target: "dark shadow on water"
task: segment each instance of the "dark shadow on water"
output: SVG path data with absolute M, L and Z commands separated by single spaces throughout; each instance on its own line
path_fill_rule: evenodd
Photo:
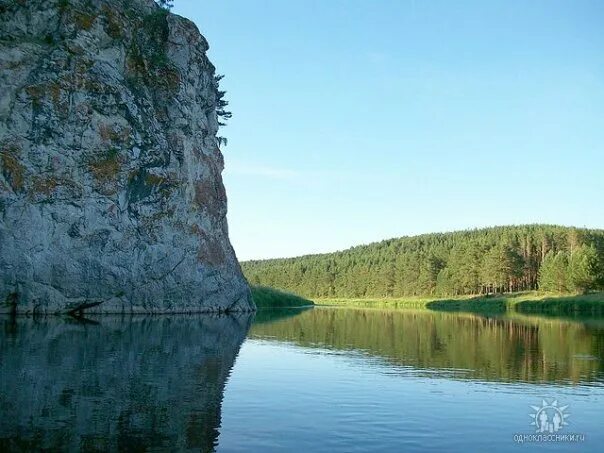
M 312 310 L 314 308 L 311 306 L 307 307 L 285 308 L 259 308 L 255 315 L 254 319 L 253 324 L 260 324 L 274 322 L 298 316 L 304 312 L 308 310 Z
M 478 297 L 461 300 L 453 299 L 445 299 L 428 302 L 426 308 L 437 311 L 454 312 L 462 312 L 484 314 L 504 314 L 507 310 L 507 305 L 505 300 L 499 298 Z
M 65 321 L 69 323 L 85 325 L 85 324 L 92 325 L 100 325 L 100 321 L 86 317 L 82 315 L 68 315 L 64 317 Z
M 190 449 L 197 451 L 213 451 L 218 441 L 224 387 L 241 345 L 249 329 L 253 314 L 223 316 L 203 315 L 143 317 L 108 316 L 96 318 L 0 318 L 3 328 L 0 340 L 0 451 L 44 450 L 59 451 L 99 450 L 104 451 L 142 451 L 152 448 L 175 451 Z
M 604 319 L 604 302 L 600 293 L 581 296 L 546 297 L 541 299 L 523 299 L 521 294 L 504 297 L 483 296 L 460 300 L 456 299 L 446 299 L 429 302 L 425 307 L 431 310 L 449 312 L 462 312 L 486 315 L 496 315 L 508 312 L 515 312 L 525 314 L 536 314 L 553 317 L 562 317 L 566 319 L 585 320 Z
M 581 318 L 604 318 L 604 300 L 600 294 L 592 295 L 566 297 L 550 297 L 539 300 L 529 300 L 517 302 L 514 307 L 519 313 L 533 313 L 554 316 L 559 316 Z

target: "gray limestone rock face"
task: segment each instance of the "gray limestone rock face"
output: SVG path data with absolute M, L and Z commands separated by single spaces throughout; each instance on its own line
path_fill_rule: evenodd
M 90 312 L 168 312 L 247 311 L 255 309 L 247 282 L 243 276 L 228 237 L 226 195 L 221 176 L 223 161 L 218 138 L 220 95 L 214 67 L 206 56 L 207 42 L 192 22 L 159 8 L 152 0 L 0 0 L 0 312 L 50 313 L 86 310 Z

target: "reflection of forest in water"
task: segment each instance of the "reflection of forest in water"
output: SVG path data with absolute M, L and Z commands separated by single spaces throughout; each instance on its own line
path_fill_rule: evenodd
M 571 383 L 602 381 L 604 376 L 604 327 L 598 323 L 587 323 L 539 317 L 485 317 L 468 314 L 431 312 L 427 311 L 326 308 L 315 308 L 286 319 L 254 324 L 250 332 L 251 337 L 290 341 L 305 347 L 324 347 L 342 350 L 359 350 L 384 358 L 397 365 L 410 366 L 429 371 L 438 370 L 452 372 L 457 376 L 487 380 Z
M 54 317 L 38 319 L 24 318 L 2 318 L 3 331 L 0 337 L 0 450 L 32 450 L 47 449 L 55 451 L 97 450 L 101 451 L 132 450 L 142 451 L 149 447 L 178 451 L 186 448 L 209 452 L 217 442 L 224 386 L 249 327 L 252 315 L 237 316 L 204 316 L 134 317 L 101 317 L 84 323 Z
M 253 316 L 98 317 L 95 321 L 84 322 L 61 318 L 1 318 L 0 351 L 0 450 L 142 450 L 151 446 L 169 450 L 211 450 L 218 442 L 224 387 Z M 248 336 L 295 343 L 305 347 L 318 347 L 349 351 L 362 351 L 385 361 L 396 374 L 402 365 L 422 375 L 479 379 L 489 381 L 601 384 L 604 380 L 604 326 L 596 321 L 582 322 L 538 317 L 490 318 L 467 314 L 420 311 L 326 308 L 261 312 L 257 314 Z

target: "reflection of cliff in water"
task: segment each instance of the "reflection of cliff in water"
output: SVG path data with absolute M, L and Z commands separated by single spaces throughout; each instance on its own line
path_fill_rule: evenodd
M 101 450 L 143 450 L 150 447 L 173 450 L 191 449 L 209 451 L 217 444 L 224 387 L 241 345 L 247 333 L 251 319 L 250 315 L 236 316 L 206 316 L 135 318 L 98 317 L 98 323 L 80 323 L 55 318 L 2 320 L 5 329 L 0 336 L 0 449 Z
M 601 381 L 604 374 L 604 328 L 586 324 L 534 317 L 525 319 L 487 318 L 468 314 L 448 313 L 437 313 L 429 311 L 315 308 L 290 319 L 252 326 L 250 336 L 294 342 L 305 347 L 324 347 L 342 350 L 358 350 L 382 357 L 397 365 L 410 366 L 420 370 L 474 379 L 508 381 L 549 382 L 582 382 Z

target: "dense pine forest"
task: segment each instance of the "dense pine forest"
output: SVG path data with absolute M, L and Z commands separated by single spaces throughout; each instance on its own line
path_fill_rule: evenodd
M 604 230 L 597 230 L 545 225 L 525 225 L 500 227 L 398 238 L 356 247 L 339 252 L 290 258 L 242 262 L 243 271 L 251 284 L 285 289 L 307 297 L 333 297 L 352 298 L 375 297 L 442 296 L 500 293 L 539 289 L 558 292 L 581 292 L 604 289 Z

